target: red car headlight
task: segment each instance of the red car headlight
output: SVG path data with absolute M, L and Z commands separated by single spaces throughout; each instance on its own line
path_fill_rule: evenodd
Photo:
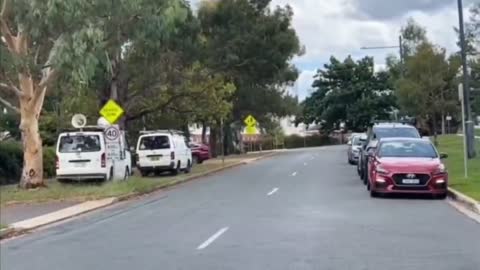
M 383 175 L 388 175 L 389 173 L 389 171 L 385 168 L 380 165 L 377 165 L 375 169 L 378 174 Z
M 437 168 L 431 173 L 434 175 L 442 175 L 446 173 L 447 172 L 446 168 L 444 164 L 439 164 Z

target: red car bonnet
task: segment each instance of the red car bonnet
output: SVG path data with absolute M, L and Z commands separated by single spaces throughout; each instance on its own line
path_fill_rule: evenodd
M 440 159 L 436 158 L 395 158 L 390 157 L 386 158 L 378 158 L 377 160 L 382 167 L 382 168 L 386 169 L 390 171 L 408 171 L 406 172 L 415 171 L 432 171 L 438 168 L 441 163 Z

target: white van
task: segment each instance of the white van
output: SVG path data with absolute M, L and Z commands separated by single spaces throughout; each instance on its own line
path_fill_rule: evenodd
M 64 132 L 59 135 L 56 150 L 56 177 L 59 181 L 66 180 L 78 180 L 78 181 L 91 179 L 106 180 L 126 180 L 131 174 L 131 155 L 128 149 L 124 135 L 117 127 L 111 126 L 109 127 L 87 127 L 70 132 Z M 106 133 L 116 136 L 107 138 Z
M 181 134 L 183 133 L 176 131 L 142 131 L 137 143 L 136 151 L 137 159 L 137 167 L 141 173 L 142 176 L 146 176 L 153 172 L 157 175 L 165 171 L 169 171 L 173 174 L 177 174 L 182 170 L 189 174 L 192 166 L 192 153 L 186 141 L 186 137 Z

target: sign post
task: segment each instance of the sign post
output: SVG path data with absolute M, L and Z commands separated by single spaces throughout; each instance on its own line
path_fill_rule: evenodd
M 465 108 L 463 90 L 463 84 L 459 84 L 458 91 L 459 98 L 461 103 L 462 117 L 462 127 L 463 133 L 464 153 L 464 174 L 465 178 L 468 178 L 468 163 L 467 165 L 468 160 L 468 156 L 467 139 L 467 132 L 465 122 Z
M 450 134 L 451 132 L 450 124 L 452 119 L 452 116 L 448 115 L 446 116 L 447 126 L 447 134 Z
M 257 129 L 256 127 L 258 123 L 256 119 L 251 115 L 248 115 L 244 120 L 245 126 L 246 124 L 245 134 L 248 135 L 256 135 L 257 133 Z M 250 141 L 251 153 L 254 149 L 254 142 L 252 141 Z
M 121 106 L 113 100 L 111 98 L 102 108 L 100 111 L 100 115 L 104 117 L 109 123 L 113 125 L 114 124 L 122 117 L 125 112 Z

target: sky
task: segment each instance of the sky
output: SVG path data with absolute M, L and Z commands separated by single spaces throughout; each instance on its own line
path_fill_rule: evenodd
M 448 53 L 458 51 L 456 44 L 457 37 L 452 27 L 458 26 L 458 12 L 456 0 L 272 0 L 272 6 L 281 6 L 290 5 L 294 10 L 293 26 L 296 30 L 301 42 L 306 48 L 306 52 L 303 56 L 293 59 L 293 62 L 301 72 L 295 86 L 291 91 L 302 100 L 311 93 L 311 84 L 318 68 L 322 68 L 332 55 L 341 60 L 350 55 L 355 59 L 359 59 L 365 56 L 373 56 L 377 71 L 385 66 L 385 59 L 390 54 L 398 54 L 398 49 L 374 50 L 361 50 L 360 48 L 366 46 L 393 46 L 398 45 L 398 38 L 401 28 L 410 17 L 426 28 L 429 39 L 436 44 L 447 49 Z M 467 7 L 477 0 L 464 0 L 466 20 L 468 18 Z

